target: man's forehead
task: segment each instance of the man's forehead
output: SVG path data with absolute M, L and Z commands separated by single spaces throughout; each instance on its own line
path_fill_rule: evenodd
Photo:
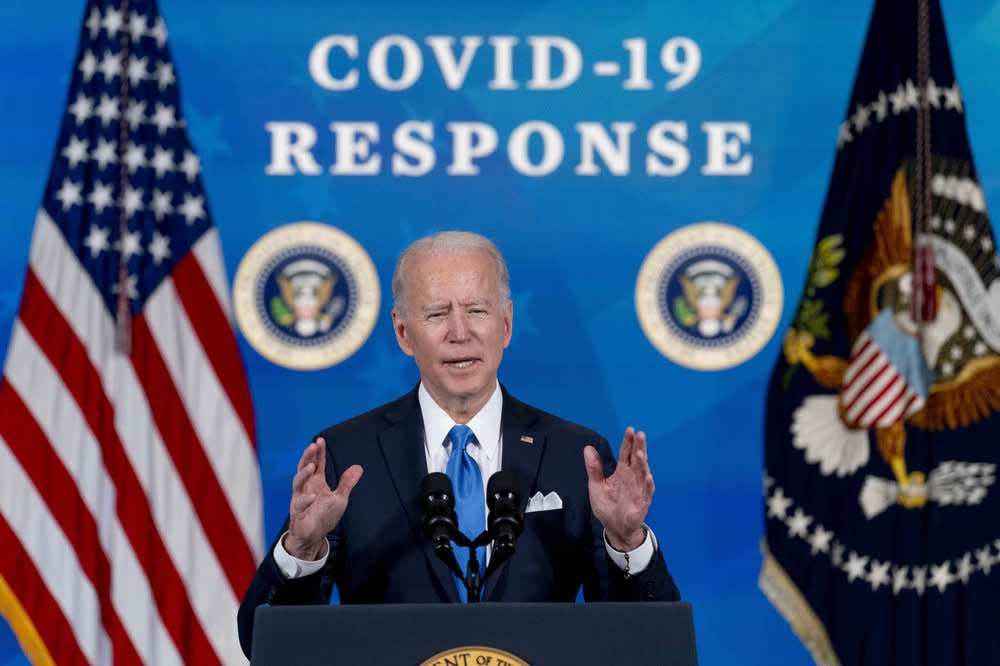
M 488 251 L 478 249 L 459 249 L 447 251 L 432 251 L 422 252 L 412 255 L 408 260 L 413 264 L 435 264 L 447 266 L 462 264 L 473 264 L 483 266 L 487 271 L 492 268 L 493 261 Z
M 423 310 L 428 310 L 445 307 L 465 307 L 497 303 L 501 297 L 499 288 L 495 280 L 480 278 L 474 279 L 449 281 L 425 280 L 420 284 L 415 285 L 408 293 L 411 305 Z
M 415 255 L 405 270 L 405 296 L 411 307 L 426 308 L 434 304 L 466 304 L 498 300 L 501 292 L 495 266 L 489 254 L 481 250 L 472 250 L 454 253 L 431 253 Z
M 442 280 L 430 279 L 430 275 L 416 284 L 409 292 L 413 298 L 413 304 L 420 306 L 424 306 L 435 303 L 467 305 L 497 300 L 500 296 L 500 291 L 494 280 L 480 276 L 466 276 L 467 279 Z
M 464 254 L 428 255 L 418 258 L 406 273 L 407 285 L 431 288 L 459 288 L 466 286 L 485 284 L 491 286 L 496 280 L 496 276 L 488 256 L 481 253 L 462 253 Z

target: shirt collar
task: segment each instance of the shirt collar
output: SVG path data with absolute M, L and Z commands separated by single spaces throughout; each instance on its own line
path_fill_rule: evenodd
M 495 459 L 499 450 L 503 396 L 498 382 L 493 393 L 485 405 L 467 424 L 474 433 L 484 455 L 487 460 Z M 418 391 L 418 397 L 423 419 L 427 448 L 444 442 L 455 423 L 452 419 L 434 400 L 421 382 Z

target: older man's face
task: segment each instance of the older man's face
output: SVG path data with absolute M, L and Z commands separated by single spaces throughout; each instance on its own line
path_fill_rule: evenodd
M 494 390 L 497 370 L 512 333 L 512 304 L 501 297 L 494 264 L 485 250 L 456 254 L 434 255 L 416 255 L 406 266 L 404 296 L 406 300 L 406 313 L 393 312 L 394 327 L 400 347 L 417 362 L 425 387 L 438 404 L 456 420 L 467 420 L 483 406 Z

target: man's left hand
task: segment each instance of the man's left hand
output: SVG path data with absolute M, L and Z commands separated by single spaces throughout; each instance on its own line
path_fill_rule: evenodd
M 604 527 L 610 546 L 621 552 L 628 552 L 640 546 L 645 539 L 644 523 L 655 488 L 653 477 L 648 464 L 646 436 L 644 432 L 637 432 L 630 426 L 625 432 L 616 469 L 609 477 L 604 476 L 603 464 L 597 451 L 592 445 L 584 448 L 585 463 L 588 475 L 588 487 L 591 507 L 594 514 Z

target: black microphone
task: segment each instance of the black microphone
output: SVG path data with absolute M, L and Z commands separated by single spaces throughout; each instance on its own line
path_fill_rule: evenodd
M 508 471 L 501 470 L 491 476 L 487 485 L 487 504 L 489 511 L 487 522 L 488 531 L 495 541 L 498 550 L 513 550 L 517 538 L 523 530 L 523 519 L 519 512 L 520 498 L 517 484 L 514 475 Z
M 455 502 L 452 484 L 449 478 L 445 473 L 433 472 L 424 477 L 421 483 L 421 496 L 423 504 L 422 523 L 425 534 L 432 540 L 436 549 L 446 548 L 450 550 L 451 546 L 451 540 L 458 531 L 457 516 L 454 510 Z

